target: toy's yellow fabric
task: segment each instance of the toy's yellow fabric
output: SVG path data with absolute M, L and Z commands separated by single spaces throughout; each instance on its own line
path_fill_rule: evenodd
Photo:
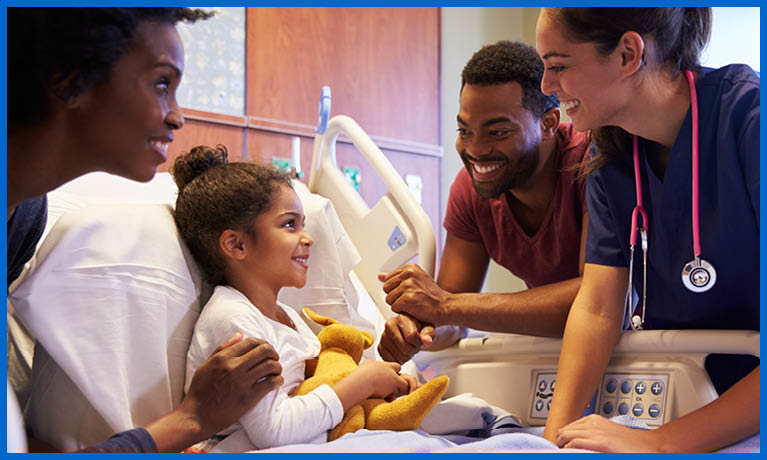
M 449 383 L 448 376 L 441 376 L 433 379 L 412 393 L 389 403 L 382 399 L 369 399 L 349 409 L 344 415 L 343 420 L 327 434 L 329 442 L 343 435 L 363 428 L 379 430 L 394 430 L 398 431 L 416 429 L 420 425 L 424 418 L 439 401 L 446 391 Z M 300 395 L 308 393 L 322 384 L 332 385 L 356 369 L 364 350 L 373 344 L 373 337 L 369 333 L 338 322 L 330 318 L 319 315 L 307 308 L 303 308 L 304 313 L 315 322 L 325 326 L 318 335 L 321 347 L 314 374 L 303 382 L 298 388 L 296 394 Z

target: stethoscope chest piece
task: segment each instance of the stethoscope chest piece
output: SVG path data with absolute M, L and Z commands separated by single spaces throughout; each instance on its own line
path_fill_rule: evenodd
M 712 265 L 704 259 L 698 258 L 684 265 L 681 276 L 682 281 L 686 288 L 693 292 L 699 293 L 707 291 L 713 287 L 717 279 L 716 271 Z

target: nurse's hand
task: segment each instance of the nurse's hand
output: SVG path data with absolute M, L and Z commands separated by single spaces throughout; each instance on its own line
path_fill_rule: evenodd
M 430 325 L 423 325 L 413 318 L 405 314 L 399 314 L 387 320 L 378 348 L 379 355 L 386 361 L 395 362 L 402 364 L 410 359 L 423 348 L 427 348 L 433 342 L 435 334 L 435 328 Z
M 592 414 L 577 420 L 561 428 L 557 433 L 556 444 L 562 448 L 573 448 L 584 449 L 602 452 L 662 452 L 660 439 L 657 430 L 633 429 L 608 420 L 600 415 Z
M 446 303 L 452 294 L 439 287 L 432 277 L 425 273 L 420 266 L 410 263 L 387 273 L 379 273 L 378 279 L 383 282 L 383 290 L 387 294 L 386 301 L 395 313 L 406 313 L 423 323 L 438 326 L 449 324 L 445 311 Z
M 244 339 L 239 333 L 215 349 L 213 353 L 195 372 L 187 394 L 178 407 L 171 412 L 145 427 L 154 440 L 160 452 L 179 452 L 185 448 L 205 439 L 230 426 L 262 399 L 269 392 L 280 387 L 284 381 L 281 375 L 282 369 L 277 352 L 265 341 L 253 338 Z

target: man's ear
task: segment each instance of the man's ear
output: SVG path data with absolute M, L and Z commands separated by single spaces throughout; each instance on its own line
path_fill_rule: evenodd
M 559 107 L 555 107 L 548 110 L 541 116 L 540 121 L 540 126 L 543 138 L 554 136 L 556 134 L 558 126 L 559 126 L 561 113 Z
M 225 256 L 229 257 L 236 260 L 243 260 L 247 255 L 247 247 L 244 240 L 245 235 L 240 231 L 228 229 L 221 233 L 219 240 L 219 246 Z
M 644 54 L 646 50 L 645 42 L 641 35 L 634 31 L 628 31 L 623 34 L 619 41 L 617 49 L 620 57 L 621 72 L 625 77 L 629 77 L 642 68 L 644 61 Z

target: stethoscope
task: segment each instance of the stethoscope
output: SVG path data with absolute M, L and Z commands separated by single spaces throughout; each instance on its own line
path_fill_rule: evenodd
M 632 212 L 630 244 L 629 285 L 628 283 L 626 314 L 632 318 L 630 324 L 633 331 L 642 329 L 645 321 L 647 288 L 648 217 L 642 203 L 642 194 L 638 147 L 638 137 L 633 135 L 633 158 L 636 189 L 636 205 Z M 716 272 L 712 264 L 701 258 L 700 232 L 699 225 L 699 190 L 698 185 L 699 171 L 698 120 L 697 97 L 694 78 L 691 71 L 685 70 L 684 72 L 689 84 L 691 100 L 692 118 L 692 224 L 694 252 L 694 259 L 683 266 L 681 276 L 683 285 L 691 291 L 698 293 L 707 291 L 716 283 Z M 643 277 L 642 310 L 641 315 L 631 315 L 633 304 L 633 276 L 634 254 L 638 235 L 640 240 L 643 257 Z M 637 221 L 640 214 L 642 218 L 642 225 L 638 225 Z

